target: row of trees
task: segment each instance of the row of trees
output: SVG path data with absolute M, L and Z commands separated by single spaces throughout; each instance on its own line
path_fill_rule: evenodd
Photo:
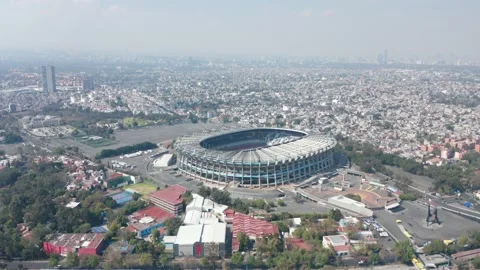
M 100 152 L 97 156 L 98 159 L 112 157 L 127 154 L 134 153 L 139 151 L 143 151 L 157 148 L 158 147 L 156 144 L 149 142 L 145 142 L 137 144 L 126 146 L 115 149 L 105 149 Z
M 23 138 L 21 136 L 17 134 L 12 132 L 7 132 L 3 137 L 2 143 L 6 144 L 10 144 L 19 143 L 23 141 Z

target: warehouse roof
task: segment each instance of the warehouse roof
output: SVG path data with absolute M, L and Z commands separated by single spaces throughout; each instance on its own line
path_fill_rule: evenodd
M 202 233 L 203 231 L 203 226 L 204 225 L 200 224 L 199 225 L 195 225 L 181 226 L 178 231 L 177 236 L 174 243 L 180 245 L 192 245 L 197 242 L 200 242 Z
M 201 237 L 201 241 L 204 243 L 225 243 L 226 233 L 226 223 L 216 223 L 212 224 L 204 225 L 203 232 Z

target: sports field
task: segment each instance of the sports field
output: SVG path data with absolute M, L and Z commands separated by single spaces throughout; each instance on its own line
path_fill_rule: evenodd
M 126 119 L 125 117 L 122 121 L 125 127 L 129 128 L 133 128 L 134 126 L 133 122 L 137 122 L 137 127 L 142 127 L 146 126 L 151 123 L 151 121 L 140 118 L 128 117 Z
M 136 184 L 130 185 L 124 187 L 124 189 L 129 189 L 133 190 L 142 195 L 147 195 L 157 190 L 157 186 L 153 184 L 147 183 L 140 183 Z
M 92 139 L 92 136 L 78 136 L 76 137 L 74 137 L 76 141 L 94 148 L 103 147 L 115 144 L 115 142 L 111 140 L 104 138 L 98 138 Z M 95 136 L 93 136 L 93 137 L 97 137 Z

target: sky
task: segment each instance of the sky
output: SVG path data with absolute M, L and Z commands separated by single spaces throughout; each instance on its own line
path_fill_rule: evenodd
M 480 15 L 480 0 L 289 0 L 169 0 L 0 0 L 0 50 L 60 50 L 76 52 L 98 51 L 120 53 L 165 54 L 235 54 L 336 57 L 375 57 L 387 47 L 390 57 L 422 57 L 438 55 L 454 55 L 464 57 L 480 57 Z

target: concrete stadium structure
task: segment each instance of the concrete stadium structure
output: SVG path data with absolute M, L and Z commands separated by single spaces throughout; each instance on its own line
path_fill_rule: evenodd
M 177 163 L 179 170 L 191 177 L 196 179 L 220 183 L 227 183 L 233 181 L 241 186 L 250 187 L 270 187 L 303 180 L 308 178 L 315 174 L 326 170 L 334 165 L 333 149 L 336 144 L 335 139 L 329 136 L 318 134 L 309 134 L 305 132 L 287 129 L 273 128 L 244 128 L 231 130 L 211 130 L 185 136 L 178 139 L 175 144 Z

